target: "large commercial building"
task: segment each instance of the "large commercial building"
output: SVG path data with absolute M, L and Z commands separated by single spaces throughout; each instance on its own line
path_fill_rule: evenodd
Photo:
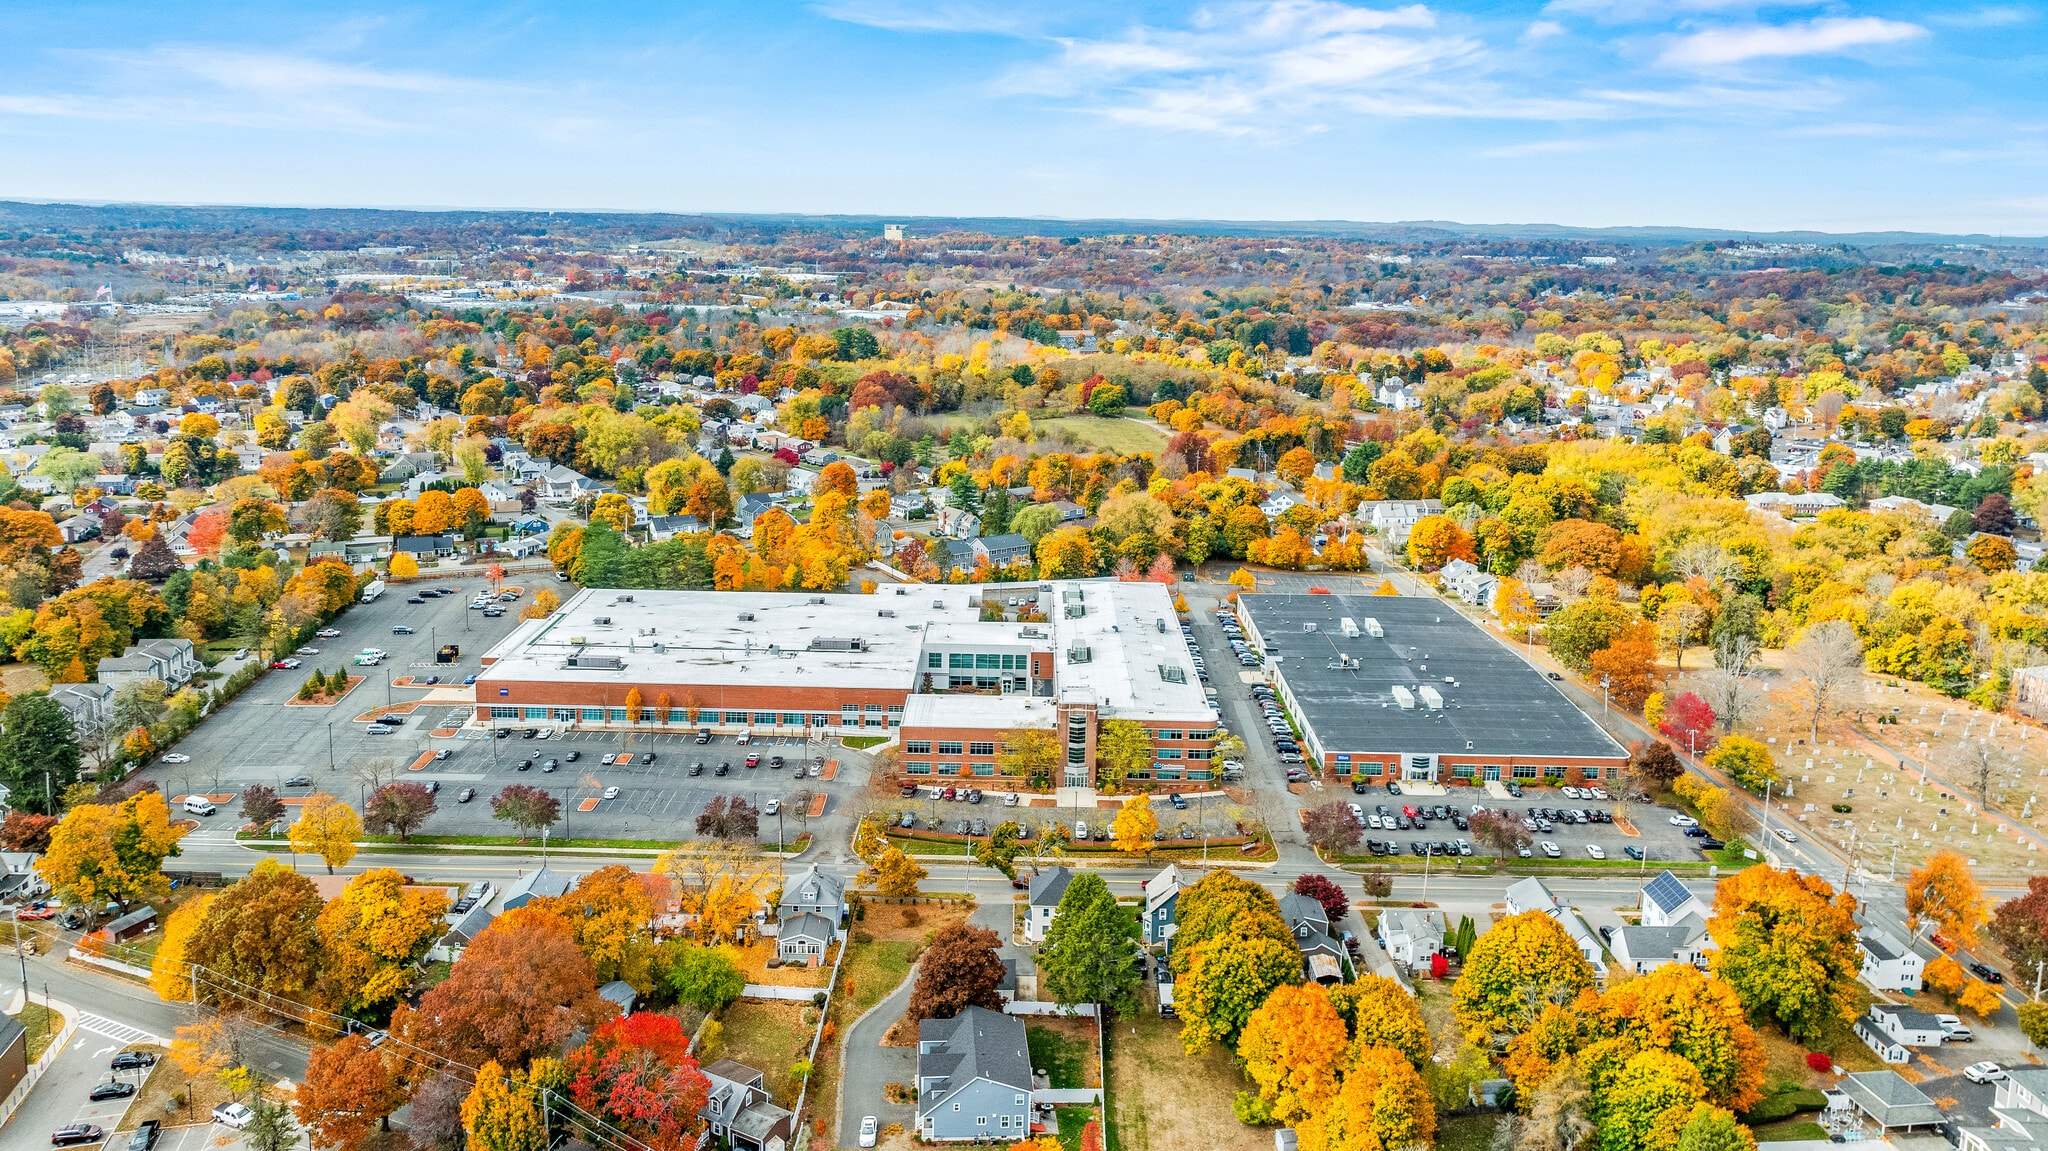
M 1136 720 L 1153 734 L 1154 763 L 1129 775 L 1166 784 L 1208 780 L 1216 724 L 1175 621 L 1169 590 L 1160 584 L 1086 580 L 1032 584 L 887 586 L 870 595 L 582 590 L 545 620 L 527 621 L 485 655 L 476 687 L 477 721 L 661 730 L 708 728 L 716 733 L 826 737 L 885 735 L 901 739 L 904 772 L 918 776 L 995 777 L 1004 732 L 1027 727 L 1058 733 L 1064 755 L 1053 785 L 1090 786 L 1100 723 L 1114 719 Z
M 1496 779 L 1505 781 L 1555 779 L 1576 765 L 1589 778 L 1616 778 L 1627 762 L 1627 752 L 1529 664 L 1444 602 L 1426 598 L 1261 594 L 1240 597 L 1239 615 L 1248 640 L 1264 651 L 1275 691 L 1302 729 L 1304 756 L 1329 775 L 1380 780 Z

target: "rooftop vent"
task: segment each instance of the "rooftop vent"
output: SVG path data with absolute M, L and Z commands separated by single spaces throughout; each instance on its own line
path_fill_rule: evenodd
M 1159 665 L 1158 670 L 1161 678 L 1164 682 L 1184 685 L 1187 681 L 1184 669 L 1168 665 Z
M 821 596 L 812 596 L 807 601 L 808 605 L 815 606 L 823 605 L 826 601 L 825 597 Z
M 1366 635 L 1376 638 L 1384 638 L 1385 633 L 1382 624 L 1375 618 L 1368 617 L 1363 622 L 1363 627 Z
M 613 619 L 609 616 L 598 616 L 593 618 L 593 623 L 599 625 L 610 625 Z
M 1163 634 L 1167 630 L 1165 622 L 1163 618 L 1155 619 L 1155 622 L 1157 631 Z
M 1343 635 L 1349 638 L 1357 638 L 1360 634 L 1360 630 L 1356 622 L 1351 617 L 1345 617 L 1340 620 L 1340 629 Z
M 1390 691 L 1398 705 L 1404 710 L 1413 710 L 1415 706 L 1415 696 L 1408 688 L 1402 685 L 1394 685 Z
M 877 613 L 879 618 L 894 618 L 896 614 L 893 609 L 880 609 Z
M 634 603 L 634 596 L 630 594 L 618 596 L 614 601 L 614 604 L 627 603 Z
M 1076 603 L 1068 603 L 1064 609 L 1064 617 L 1070 619 L 1084 618 L 1086 610 L 1084 604 Z
M 570 656 L 567 661 L 567 667 L 588 670 L 621 670 L 624 665 L 622 659 L 616 655 L 579 653 Z
M 850 651 L 857 652 L 866 650 L 866 641 L 861 638 L 841 638 L 820 636 L 811 638 L 808 648 L 813 651 Z
M 907 596 L 907 588 L 901 587 L 895 588 L 895 594 L 898 596 Z
M 755 619 L 755 614 L 751 612 L 739 612 L 737 618 L 739 622 L 753 622 Z
M 1418 687 L 1416 692 L 1427 707 L 1440 710 L 1444 705 L 1443 695 L 1434 686 L 1425 684 Z
M 1301 630 L 1305 633 L 1316 633 L 1319 629 L 1319 625 L 1313 621 L 1307 621 L 1302 624 Z M 1346 633 L 1350 635 L 1356 633 Z
M 932 608 L 936 610 L 944 608 L 945 604 L 943 600 L 934 600 L 932 603 Z

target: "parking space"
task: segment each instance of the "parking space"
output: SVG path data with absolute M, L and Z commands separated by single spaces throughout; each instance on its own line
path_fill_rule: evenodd
M 880 811 L 897 828 L 939 831 L 982 838 L 994 827 L 1006 821 L 1016 821 L 1027 831 L 1026 840 L 1054 823 L 1065 827 L 1070 836 L 1079 834 L 1079 826 L 1086 825 L 1090 842 L 1109 842 L 1115 809 L 1031 806 L 1022 799 L 1016 806 L 1005 803 L 1008 792 L 984 792 L 979 803 L 973 800 L 974 789 L 921 785 L 914 796 L 900 797 Z M 1236 835 L 1236 821 L 1229 814 L 1235 805 L 1223 794 L 1203 794 L 1183 797 L 1155 796 L 1149 800 L 1160 831 L 1153 838 L 1163 846 L 1180 843 L 1195 844 L 1210 836 L 1221 837 Z
M 1583 790 L 1573 797 L 1558 789 L 1525 789 L 1522 798 L 1499 801 L 1474 788 L 1459 788 L 1442 797 L 1389 793 L 1384 784 L 1366 784 L 1362 793 L 1354 786 L 1332 791 L 1332 796 L 1355 806 L 1365 828 L 1362 850 L 1374 854 L 1419 856 L 1428 852 L 1431 844 L 1450 846 L 1439 854 L 1491 855 L 1492 849 L 1472 836 L 1467 825 L 1475 807 L 1505 812 L 1520 820 L 1530 840 L 1526 856 L 1571 859 L 1637 859 L 1630 849 L 1643 852 L 1647 862 L 1699 861 L 1701 840 L 1687 835 L 1683 828 L 1669 824 L 1658 809 L 1639 807 L 1623 815 L 1636 821 L 1637 835 L 1630 836 L 1611 820 L 1618 805 L 1614 797 L 1602 800 Z

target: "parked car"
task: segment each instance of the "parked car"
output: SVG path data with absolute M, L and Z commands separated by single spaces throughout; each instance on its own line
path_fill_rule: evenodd
M 415 631 L 410 625 L 394 625 L 392 629 L 392 634 L 397 635 L 410 635 L 415 634 Z
M 1966 1066 L 1962 1072 L 1965 1078 L 1972 1082 L 1988 1084 L 2005 1080 L 2008 1076 L 1997 1063 L 1985 1061 Z
M 1631 859 L 1641 861 L 1645 859 L 1645 853 L 1642 849 L 1633 845 L 1626 845 L 1623 849 L 1626 855 Z
M 1669 823 L 1673 826 L 1684 828 L 1698 827 L 1698 820 L 1683 814 L 1675 814 L 1669 818 Z
M 212 1117 L 216 1123 L 238 1130 L 245 1128 L 254 1116 L 250 1108 L 238 1102 L 227 1102 L 214 1107 Z
M 865 1116 L 861 1121 L 858 1144 L 862 1148 L 872 1148 L 876 1146 L 878 1123 L 876 1116 Z
M 467 803 L 472 801 L 476 793 L 473 788 L 465 787 L 458 793 L 457 800 L 458 803 Z
M 87 1123 L 75 1123 L 55 1130 L 50 1137 L 53 1146 L 63 1146 L 98 1143 L 105 1137 L 102 1127 Z
M 774 816 L 779 814 L 780 810 L 780 801 L 771 798 L 761 810 L 761 816 Z
M 580 758 L 581 754 L 580 750 L 571 750 L 563 757 L 565 762 L 577 762 Z
M 2002 973 L 1980 961 L 1972 960 L 1966 966 L 1970 973 L 1988 983 L 1995 984 L 2004 984 L 2005 978 Z
M 620 793 L 620 789 L 616 786 L 605 787 L 602 798 L 607 800 L 616 799 Z
M 96 1101 L 133 1096 L 136 1091 L 136 1085 L 118 1081 L 109 1081 L 96 1085 L 89 1093 L 89 1100 Z
M 128 1145 L 128 1151 L 152 1151 L 159 1139 L 162 1125 L 160 1120 L 151 1119 L 143 1121 L 131 1135 Z

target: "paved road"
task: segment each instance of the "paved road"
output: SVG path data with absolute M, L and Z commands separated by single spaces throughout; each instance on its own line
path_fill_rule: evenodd
M 902 984 L 874 1010 L 848 1030 L 844 1050 L 845 1075 L 842 1082 L 840 1127 L 837 1135 L 839 1147 L 853 1147 L 863 1115 L 877 1115 L 881 1127 L 896 1122 L 910 1130 L 914 1119 L 915 1104 L 891 1104 L 885 1101 L 884 1086 L 891 1082 L 910 1084 L 915 1080 L 916 1056 L 914 1047 L 880 1047 L 881 1039 L 907 1008 L 917 975 L 915 967 Z

